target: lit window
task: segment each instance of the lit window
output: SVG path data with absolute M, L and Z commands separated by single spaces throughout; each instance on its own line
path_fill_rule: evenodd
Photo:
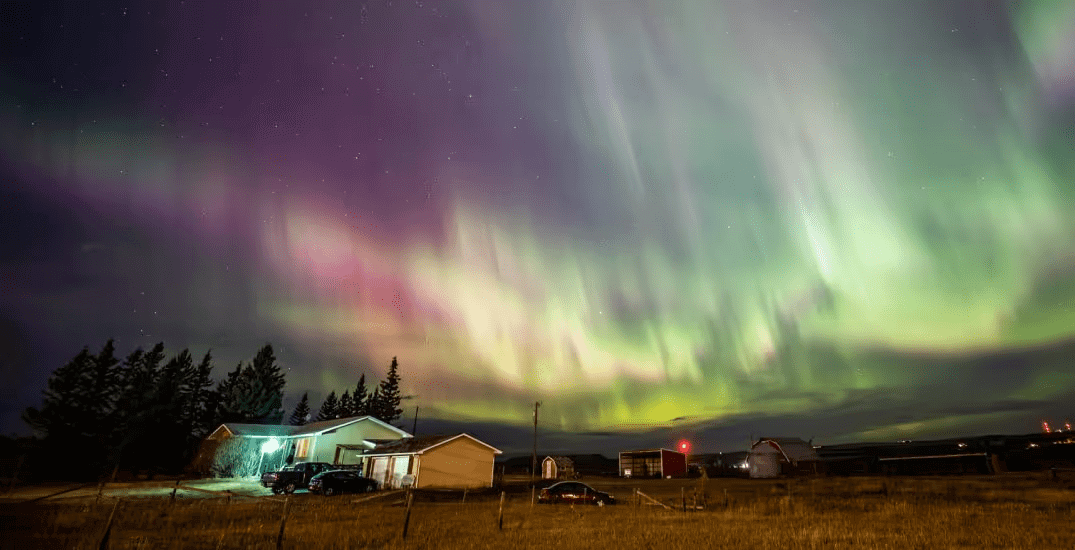
M 310 442 L 310 438 L 302 438 L 297 441 L 296 445 L 295 458 L 299 459 L 302 458 L 307 458 L 309 451 Z

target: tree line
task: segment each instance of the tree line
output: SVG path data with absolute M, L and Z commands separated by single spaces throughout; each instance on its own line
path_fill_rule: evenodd
M 189 465 L 203 439 L 222 423 L 281 424 L 284 417 L 282 402 L 286 379 L 270 344 L 263 345 L 249 362 L 239 364 L 214 384 L 212 352 L 208 352 L 197 361 L 187 348 L 168 358 L 163 342 L 146 350 L 140 347 L 121 358 L 117 354 L 114 340 L 110 339 L 94 354 L 88 346 L 51 374 L 44 389 L 41 406 L 25 409 L 22 419 L 41 436 L 39 468 L 62 468 L 45 475 L 88 478 L 121 470 L 137 472 L 179 472 Z M 339 399 L 331 392 L 318 414 L 317 420 L 369 414 L 391 424 L 401 416 L 398 364 L 394 357 L 387 378 L 367 396 L 364 373 L 352 393 L 347 392 Z M 292 424 L 305 423 L 309 417 L 308 395 L 304 394 L 290 419 Z
M 339 398 L 334 390 L 328 394 L 315 417 L 311 416 L 307 393 L 304 393 L 289 419 L 291 425 L 303 425 L 311 420 L 320 421 L 357 416 L 372 416 L 390 423 L 402 415 L 398 368 L 398 361 L 393 357 L 386 378 L 369 394 L 366 386 L 365 374 L 362 374 L 353 392 L 347 388 Z

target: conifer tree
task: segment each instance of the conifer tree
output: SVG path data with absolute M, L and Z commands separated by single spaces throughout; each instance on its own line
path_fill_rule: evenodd
M 345 390 L 340 398 L 336 417 L 343 418 L 354 416 L 353 400 L 349 390 Z
M 250 421 L 259 424 L 279 424 L 282 420 L 284 412 L 282 408 L 283 389 L 286 383 L 285 375 L 278 364 L 271 345 L 267 344 L 261 348 L 251 364 L 247 367 L 249 374 L 251 395 L 250 404 Z
M 305 391 L 290 417 L 289 422 L 292 425 L 304 425 L 308 420 L 310 413 L 310 409 L 308 399 L 308 393 Z
M 365 375 L 363 372 L 352 394 L 353 408 L 353 415 L 358 416 L 367 414 L 367 403 L 368 397 L 365 381 Z
M 213 382 L 211 377 L 212 367 L 212 357 L 211 352 L 206 352 L 199 364 L 190 369 L 184 376 L 183 388 L 188 397 L 183 415 L 186 423 L 189 427 L 189 439 L 192 448 L 205 437 L 217 426 L 212 426 L 212 393 L 211 389 Z
M 385 379 L 381 381 L 379 388 L 378 418 L 383 421 L 390 424 L 401 417 L 403 411 L 400 406 L 401 400 L 399 385 L 400 378 L 398 372 L 398 363 L 396 357 L 393 357 L 388 373 Z
M 338 410 L 338 398 L 333 390 L 326 398 L 321 407 L 318 414 L 317 419 L 319 421 L 329 420 L 337 418 Z
M 24 420 L 34 429 L 44 434 L 46 439 L 83 439 L 90 435 L 85 420 L 89 415 L 91 399 L 83 382 L 94 369 L 94 361 L 88 347 L 84 347 L 78 354 L 65 365 L 56 370 L 48 379 L 41 408 L 30 407 L 23 414 Z
M 377 418 L 380 418 L 381 410 L 381 401 L 379 391 L 379 389 L 375 388 L 372 393 L 367 399 L 364 414 L 370 416 Z

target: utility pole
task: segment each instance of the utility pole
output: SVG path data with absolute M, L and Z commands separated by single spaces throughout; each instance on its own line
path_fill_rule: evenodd
M 416 409 L 413 423 L 411 435 L 413 436 L 416 435 L 416 428 L 418 416 L 419 406 L 416 405 Z
M 531 484 L 533 484 L 537 465 L 537 453 L 536 455 L 537 442 L 538 409 L 541 404 L 541 402 L 534 402 L 534 409 L 533 418 L 534 422 L 533 445 L 531 477 Z

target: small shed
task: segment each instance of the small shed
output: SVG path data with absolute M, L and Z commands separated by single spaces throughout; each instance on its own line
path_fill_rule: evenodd
M 542 463 L 542 479 L 570 479 L 575 477 L 574 461 L 570 458 L 565 456 L 546 456 Z
M 753 444 L 747 458 L 750 478 L 772 478 L 803 473 L 816 473 L 820 459 L 810 443 L 797 438 L 762 438 Z
M 663 478 L 684 476 L 687 472 L 687 459 L 684 453 L 661 448 L 663 449 L 623 451 L 619 453 L 619 472 L 622 477 L 644 478 L 649 477 Z
M 454 489 L 491 487 L 493 482 L 495 456 L 503 452 L 463 432 L 462 434 L 412 437 L 403 439 L 373 442 L 375 446 L 364 453 L 364 474 L 387 488 L 396 488 L 409 485 L 415 488 L 450 488 Z

